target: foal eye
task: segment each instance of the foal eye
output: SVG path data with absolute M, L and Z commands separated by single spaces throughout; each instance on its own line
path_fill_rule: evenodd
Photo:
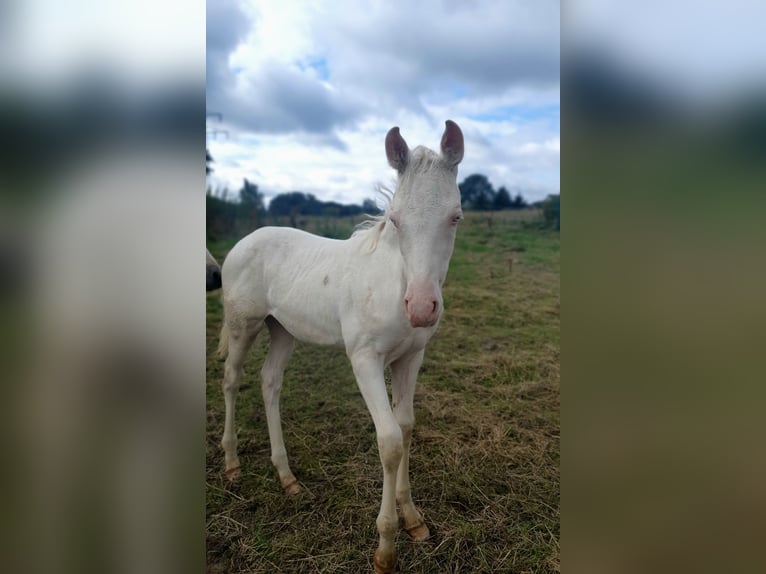
M 454 224 L 456 224 L 463 220 L 463 215 L 461 214 L 457 214 L 453 216 L 451 222 Z

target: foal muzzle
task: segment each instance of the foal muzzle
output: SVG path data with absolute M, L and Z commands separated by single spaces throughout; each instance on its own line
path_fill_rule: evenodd
M 414 282 L 409 285 L 405 295 L 405 314 L 412 327 L 429 327 L 434 325 L 438 322 L 441 312 L 441 295 L 436 284 L 429 282 Z

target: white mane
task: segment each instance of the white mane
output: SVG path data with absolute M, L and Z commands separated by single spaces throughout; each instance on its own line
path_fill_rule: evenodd
M 371 252 L 376 249 L 379 237 L 385 227 L 385 223 L 388 216 L 393 197 L 395 192 L 385 185 L 378 183 L 375 187 L 375 192 L 377 196 L 382 204 L 382 213 L 378 215 L 365 214 L 366 219 L 355 226 L 355 230 L 350 237 L 360 237 L 363 241 L 368 242 Z

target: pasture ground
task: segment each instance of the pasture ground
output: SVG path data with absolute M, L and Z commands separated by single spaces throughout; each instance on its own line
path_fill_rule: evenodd
M 559 410 L 560 356 L 559 233 L 534 226 L 535 211 L 468 214 L 460 227 L 444 291 L 445 311 L 439 329 L 427 348 L 415 396 L 416 423 L 411 452 L 411 480 L 414 499 L 431 529 L 432 538 L 416 545 L 401 531 L 397 543 L 399 570 L 416 573 L 559 572 Z M 259 337 L 245 366 L 245 380 L 237 405 L 237 424 L 242 477 L 233 485 L 224 479 L 221 440 L 224 418 L 222 391 L 223 362 L 215 355 L 222 314 L 219 293 L 207 296 L 207 573 L 279 572 L 372 573 L 372 554 L 377 542 L 375 519 L 379 510 L 382 475 L 373 426 L 343 350 L 298 343 L 285 375 L 281 407 L 288 458 L 303 490 L 296 498 L 283 495 L 270 459 L 269 441 L 260 390 L 260 368 L 269 341 L 266 329 Z M 347 238 L 354 223 L 350 220 L 301 220 L 299 226 L 330 236 Z M 210 251 L 221 261 L 233 242 L 209 243 Z

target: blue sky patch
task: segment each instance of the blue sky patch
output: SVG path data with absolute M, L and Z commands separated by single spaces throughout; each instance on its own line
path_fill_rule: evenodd
M 559 125 L 560 105 L 529 106 L 531 105 L 519 105 L 517 106 L 507 106 L 499 107 L 489 111 L 476 114 L 469 114 L 469 117 L 474 120 L 484 122 L 511 121 L 520 123 L 524 123 L 544 121 L 555 121 L 555 125 Z
M 298 67 L 303 71 L 310 69 L 315 71 L 318 79 L 325 81 L 329 79 L 329 67 L 326 58 L 315 56 L 309 56 L 308 58 L 297 62 Z

